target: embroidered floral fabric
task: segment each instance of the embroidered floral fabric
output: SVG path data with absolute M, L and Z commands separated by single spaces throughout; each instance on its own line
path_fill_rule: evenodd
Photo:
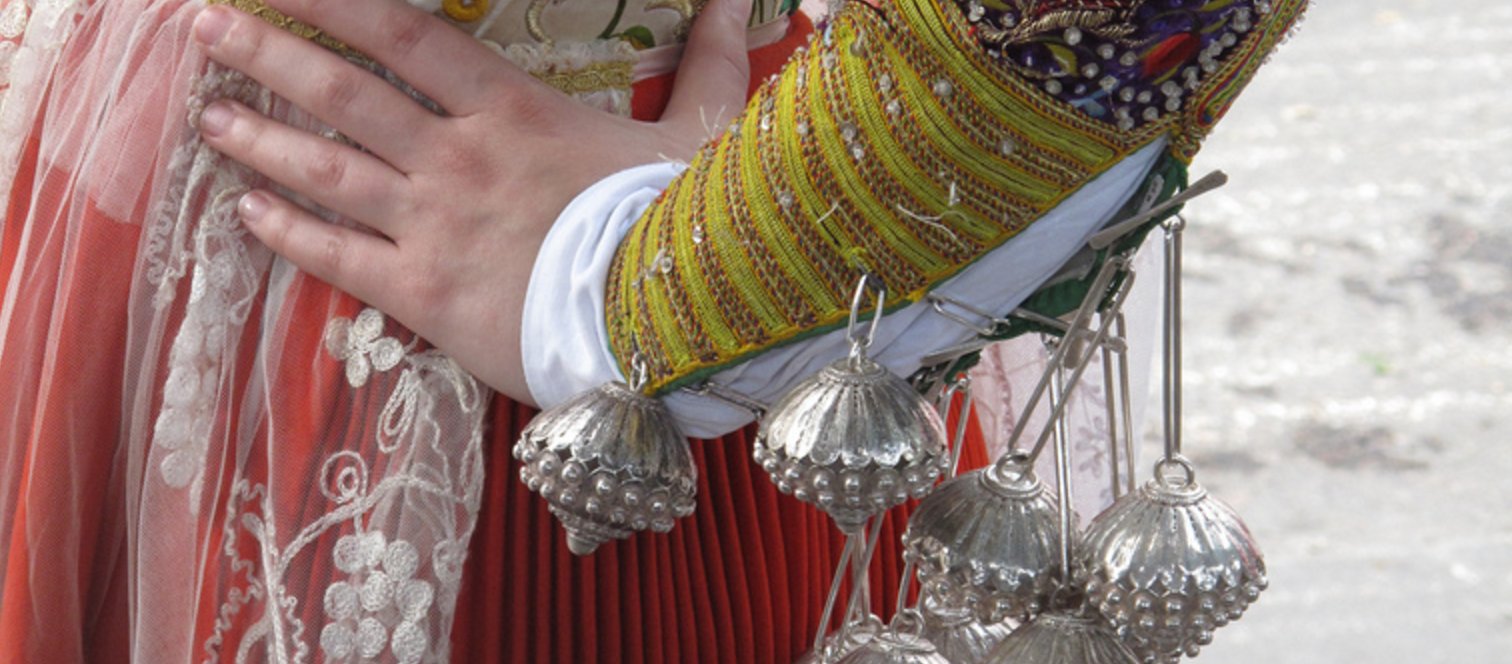
M 387 318 L 278 261 L 243 229 L 234 209 L 239 194 L 267 182 L 202 145 L 195 130 L 198 111 L 212 99 L 230 97 L 296 126 L 319 130 L 309 118 L 238 74 L 210 66 L 192 46 L 188 31 L 201 3 L 176 1 L 48 2 L 30 8 L 13 0 L 0 9 L 0 32 L 11 67 L 0 131 L 2 192 L 18 192 L 5 209 L 0 277 L 6 295 L 0 315 L 0 442 L 0 550 L 7 551 L 0 616 L 0 662 L 114 661 L 169 662 L 444 662 L 465 556 L 483 491 L 483 418 L 489 393 L 457 366 Z M 17 46 L 16 24 L 29 23 Z

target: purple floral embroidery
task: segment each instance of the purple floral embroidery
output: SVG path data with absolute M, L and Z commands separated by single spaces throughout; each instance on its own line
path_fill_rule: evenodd
M 958 0 L 979 41 L 990 55 L 1090 117 L 1130 130 L 1181 111 L 1188 95 L 1219 68 L 1220 61 L 1272 8 L 1269 0 Z

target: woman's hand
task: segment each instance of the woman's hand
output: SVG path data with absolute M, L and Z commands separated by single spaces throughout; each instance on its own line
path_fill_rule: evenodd
M 522 304 L 535 257 L 548 228 L 571 199 L 594 182 L 625 167 L 688 157 L 744 106 L 748 77 L 744 30 L 751 0 L 711 0 L 692 31 L 673 96 L 660 123 L 640 123 L 596 111 L 546 86 L 449 24 L 396 0 L 268 0 L 268 4 L 373 57 L 442 107 L 447 115 L 436 115 L 380 79 L 325 49 L 222 5 L 206 9 L 195 22 L 194 36 L 208 57 L 247 74 L 364 147 L 367 152 L 278 123 L 230 101 L 215 102 L 203 114 L 200 128 L 207 144 L 331 210 L 367 225 L 376 235 L 333 225 L 270 191 L 250 191 L 239 204 L 250 232 L 301 269 L 388 313 L 445 352 L 489 385 L 516 399 L 528 400 L 519 344 Z

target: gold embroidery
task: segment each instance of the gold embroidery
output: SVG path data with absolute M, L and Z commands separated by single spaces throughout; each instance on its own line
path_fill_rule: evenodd
M 541 22 L 545 7 L 554 0 L 531 0 L 526 11 L 526 26 L 528 34 L 539 42 L 548 46 L 553 45 L 554 41 L 545 31 Z
M 652 0 L 645 5 L 645 10 L 664 9 L 671 9 L 679 15 L 680 20 L 674 31 L 675 38 L 679 41 L 685 41 L 694 19 L 702 10 L 708 0 Z
M 572 95 L 612 89 L 628 89 L 634 81 L 632 64 L 625 62 L 598 62 L 581 69 L 563 72 L 529 72 L 538 79 L 563 92 Z
M 301 37 L 315 42 L 346 57 L 352 57 L 364 60 L 370 60 L 366 56 L 324 33 L 319 29 L 291 18 L 266 5 L 260 0 L 205 0 L 210 4 L 225 4 L 255 16 L 279 28 Z
M 1120 160 L 1163 136 L 1173 157 L 1189 161 L 1201 138 L 1301 11 L 1307 0 L 1275 0 L 1267 15 L 1197 89 L 1185 115 L 1170 113 L 1128 128 L 1100 121 L 1047 93 L 1039 83 L 995 61 L 953 0 L 894 0 L 878 10 L 850 1 L 824 32 L 759 89 L 741 117 L 702 150 L 646 211 L 618 248 L 608 279 L 605 320 L 613 352 L 628 375 L 625 357 L 644 358 L 648 389 L 657 395 L 687 385 L 766 350 L 846 325 L 850 289 L 863 271 L 885 283 L 894 307 L 920 301 L 934 287 L 1027 227 Z

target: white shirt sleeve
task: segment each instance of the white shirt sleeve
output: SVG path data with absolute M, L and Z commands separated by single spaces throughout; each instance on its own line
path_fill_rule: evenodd
M 683 167 L 670 164 L 654 164 L 627 169 L 605 178 L 580 194 L 565 209 L 545 238 L 533 269 L 525 300 L 522 334 L 524 368 L 531 395 L 542 408 L 554 406 L 576 394 L 623 378 L 611 352 L 604 318 L 607 277 L 621 238 Z M 1125 158 L 1001 246 L 937 287 L 936 292 L 986 311 L 1007 313 L 1036 291 L 1128 200 L 1167 147 L 1163 138 Z M 844 328 L 769 351 L 710 377 L 711 382 L 764 403 L 775 402 L 788 388 L 849 352 Z M 901 375 L 913 374 L 926 354 L 970 340 L 975 332 L 938 314 L 928 302 L 918 302 L 883 317 L 868 353 L 871 358 Z M 663 397 L 686 435 L 712 438 L 737 429 L 754 419 L 750 412 L 719 399 L 678 391 Z

